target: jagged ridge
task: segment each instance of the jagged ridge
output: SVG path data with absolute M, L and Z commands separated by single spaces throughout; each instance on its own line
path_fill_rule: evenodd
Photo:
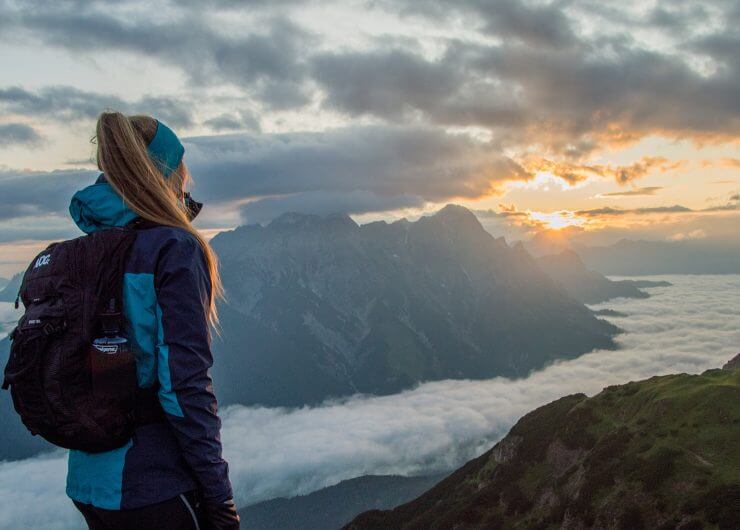
M 487 233 L 470 210 L 450 205 L 434 215 L 414 222 L 376 223 L 360 226 L 344 215 L 325 217 L 291 214 L 279 218 L 267 226 L 247 226 L 216 236 L 212 242 L 221 260 L 222 274 L 229 302 L 221 307 L 223 339 L 216 342 L 214 375 L 223 402 L 299 405 L 357 392 L 381 394 L 392 393 L 422 381 L 450 378 L 485 378 L 501 375 L 518 377 L 557 359 L 576 356 L 596 348 L 611 348 L 616 327 L 596 318 L 589 310 L 559 289 L 523 248 L 514 248 Z

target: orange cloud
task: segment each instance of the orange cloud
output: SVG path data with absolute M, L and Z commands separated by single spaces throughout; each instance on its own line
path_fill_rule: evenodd
M 585 180 L 590 177 L 611 178 L 621 185 L 625 185 L 643 177 L 654 171 L 662 173 L 679 168 L 684 165 L 686 161 L 671 161 L 664 157 L 646 157 L 632 164 L 623 166 L 578 164 L 569 162 L 551 160 L 538 157 L 530 157 L 522 161 L 522 166 L 532 173 L 543 172 L 548 172 L 564 180 L 572 185 Z

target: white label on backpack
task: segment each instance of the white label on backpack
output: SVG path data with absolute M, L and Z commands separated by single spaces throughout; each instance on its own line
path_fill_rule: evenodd
M 51 256 L 51 254 L 45 254 L 38 257 L 35 263 L 34 268 L 35 269 L 49 264 Z
M 110 354 L 114 354 L 118 352 L 118 345 L 99 345 L 93 344 L 94 348 L 103 353 Z

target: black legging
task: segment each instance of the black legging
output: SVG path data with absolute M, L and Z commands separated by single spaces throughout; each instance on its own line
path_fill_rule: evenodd
M 107 510 L 74 501 L 75 505 L 83 515 L 90 530 L 205 530 L 202 521 L 202 507 L 195 492 L 189 492 L 163 502 L 135 509 L 123 510 Z

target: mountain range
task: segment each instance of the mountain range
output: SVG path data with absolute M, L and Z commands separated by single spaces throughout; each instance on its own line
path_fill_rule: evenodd
M 571 250 L 577 253 L 587 268 L 608 275 L 645 275 L 668 274 L 740 274 L 740 247 L 735 243 L 722 240 L 689 239 L 674 241 L 640 240 L 622 239 L 611 245 L 599 245 L 587 244 L 579 238 L 579 233 L 566 230 L 547 230 L 539 233 L 524 244 L 528 251 L 536 257 L 559 254 L 565 250 Z
M 549 277 L 521 245 L 513 247 L 487 233 L 471 211 L 452 205 L 417 221 L 377 222 L 360 226 L 347 216 L 282 215 L 266 226 L 250 225 L 217 235 L 211 242 L 219 257 L 228 302 L 220 305 L 222 336 L 213 342 L 216 362 L 213 372 L 220 398 L 226 403 L 298 406 L 354 393 L 390 394 L 424 381 L 455 378 L 519 377 L 558 359 L 572 358 L 597 348 L 613 348 L 617 328 L 596 316 Z
M 619 297 L 632 298 L 648 298 L 649 294 L 639 289 L 643 287 L 664 287 L 672 285 L 666 281 L 627 280 L 613 281 L 602 274 L 587 268 L 579 256 L 573 250 L 567 249 L 558 254 L 543 256 L 537 260 L 541 268 L 571 295 L 581 302 L 588 304 L 595 304 Z
M 738 439 L 740 420 L 740 363 L 737 358 L 723 369 L 709 370 L 700 375 L 683 374 L 664 376 L 607 388 L 592 398 L 579 394 L 561 398 L 522 417 L 504 439 L 480 457 L 469 462 L 418 498 L 389 511 L 370 511 L 356 517 L 346 530 L 395 529 L 455 530 L 512 528 L 533 529 L 558 528 L 568 529 L 607 528 L 636 530 L 648 528 L 665 529 L 737 528 L 740 511 L 740 447 Z
M 13 303 L 16 299 L 19 289 L 20 289 L 23 273 L 16 273 L 10 280 L 6 280 L 5 285 L 0 286 L 0 302 L 6 302 Z
M 375 223 L 359 226 L 347 216 L 284 215 L 267 226 L 247 226 L 215 236 L 212 243 L 219 255 L 228 302 L 220 305 L 221 330 L 214 340 L 214 382 L 221 403 L 263 404 L 277 406 L 299 406 L 354 393 L 390 394 L 423 381 L 447 378 L 485 378 L 501 375 L 517 378 L 560 358 L 571 358 L 596 348 L 612 348 L 616 327 L 599 318 L 541 270 L 541 266 L 520 245 L 512 247 L 486 232 L 471 211 L 450 205 L 434 215 L 415 222 Z M 27 457 L 49 447 L 43 440 L 29 436 L 15 415 L 7 393 L 0 393 L 0 414 L 5 429 L 0 434 L 0 459 Z M 615 292 L 609 280 L 580 268 L 584 280 Z M 20 274 L 3 293 L 15 300 Z M 0 341 L 0 361 L 4 366 L 8 345 L 7 339 Z
M 608 275 L 690 274 L 740 274 L 740 248 L 716 242 L 692 241 L 636 241 L 623 239 L 613 245 L 602 247 L 578 247 L 574 249 L 583 260 L 587 267 Z

